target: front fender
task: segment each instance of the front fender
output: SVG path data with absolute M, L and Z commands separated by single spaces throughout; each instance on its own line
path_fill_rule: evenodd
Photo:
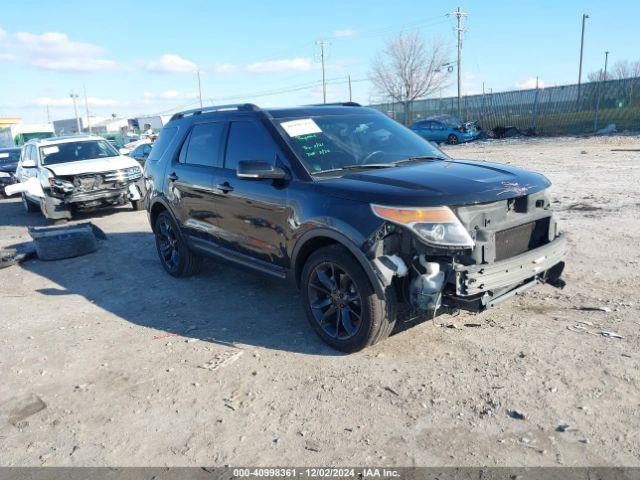
M 318 238 L 328 238 L 340 244 L 349 250 L 349 251 L 358 261 L 370 280 L 377 296 L 383 300 L 385 297 L 385 288 L 380 280 L 377 276 L 370 261 L 358 245 L 362 245 L 362 242 L 356 243 L 353 238 L 348 237 L 349 233 L 357 238 L 362 235 L 355 235 L 347 229 L 346 234 L 332 228 L 324 227 L 316 228 L 308 230 L 298 238 L 292 251 L 291 264 L 295 267 L 298 263 L 298 257 L 306 244 L 311 241 Z M 295 280 L 298 281 L 297 275 Z

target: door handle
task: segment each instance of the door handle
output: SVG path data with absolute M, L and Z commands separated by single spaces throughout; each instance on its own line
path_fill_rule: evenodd
M 228 193 L 234 190 L 234 188 L 227 182 L 225 182 L 225 183 L 217 185 L 216 188 L 217 189 L 224 193 Z
M 173 172 L 167 177 L 169 181 L 174 182 L 179 178 L 177 174 L 174 172 Z

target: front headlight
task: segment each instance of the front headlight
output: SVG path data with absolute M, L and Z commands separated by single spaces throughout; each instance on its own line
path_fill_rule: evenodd
M 450 208 L 446 207 L 428 207 L 418 208 L 390 207 L 371 204 L 371 208 L 376 216 L 411 229 L 427 244 L 438 247 L 474 248 L 474 241 Z

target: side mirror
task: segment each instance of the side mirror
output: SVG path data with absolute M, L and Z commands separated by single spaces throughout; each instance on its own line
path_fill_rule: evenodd
M 284 169 L 274 166 L 270 162 L 262 161 L 244 160 L 239 162 L 237 173 L 237 177 L 248 179 L 282 179 L 286 178 L 287 174 Z
M 24 159 L 21 164 L 22 168 L 36 168 L 36 164 L 34 160 L 30 159 Z

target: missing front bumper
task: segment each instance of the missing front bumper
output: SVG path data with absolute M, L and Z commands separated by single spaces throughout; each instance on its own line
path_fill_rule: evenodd
M 566 253 L 566 239 L 561 235 L 546 245 L 517 256 L 491 264 L 466 266 L 457 264 L 454 268 L 456 294 L 445 294 L 445 302 L 449 306 L 475 311 L 479 311 L 492 307 L 528 290 L 540 283 L 548 282 L 553 284 L 558 281 L 564 265 L 564 260 Z

